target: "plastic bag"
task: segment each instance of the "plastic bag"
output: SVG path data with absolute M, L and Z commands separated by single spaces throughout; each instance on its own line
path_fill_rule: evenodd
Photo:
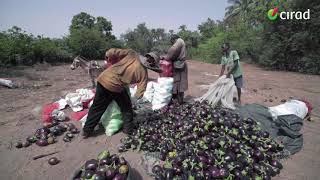
M 173 82 L 173 78 L 167 77 L 161 77 L 159 78 L 158 79 L 158 83 L 154 83 L 153 88 L 154 86 L 154 95 L 152 101 L 152 109 L 155 110 L 160 109 L 165 106 L 171 101 L 172 95 Z
M 149 102 L 153 102 L 152 101 L 154 94 L 154 83 L 156 82 L 151 82 L 153 81 L 149 82 L 148 83 L 146 89 L 145 93 L 144 91 L 143 99 L 144 99 Z
M 102 116 L 100 121 L 105 129 L 105 132 L 107 136 L 111 136 L 117 132 L 121 129 L 123 123 L 122 119 L 122 115 L 120 109 L 118 105 L 115 101 L 112 101 Z
M 159 74 L 161 78 L 162 77 L 173 77 L 173 65 L 171 61 L 164 60 L 160 60 L 160 67 L 162 71 L 163 72 Z
M 102 116 L 100 120 L 101 123 L 105 129 L 105 132 L 107 136 L 111 136 L 117 132 L 122 128 L 123 121 L 122 118 L 122 114 L 120 108 L 116 102 L 114 101 L 112 101 Z M 129 96 L 130 98 L 131 94 L 130 89 L 131 88 L 127 87 L 125 89 Z
M 226 77 L 226 75 L 223 75 L 212 84 L 210 85 L 209 89 L 204 95 L 194 100 L 199 101 L 201 102 L 205 100 L 207 100 L 212 106 L 216 106 L 217 105 L 221 102 L 222 107 L 224 107 L 230 109 L 235 109 L 235 107 L 233 101 L 233 96 L 236 91 L 236 89 L 234 81 L 232 76 L 229 78 Z
M 0 78 L 0 85 L 1 85 L 5 86 L 9 88 L 13 88 L 18 87 L 10 80 Z
M 156 82 L 150 81 L 152 82 L 148 82 L 147 85 L 146 89 L 143 95 L 142 100 L 144 102 L 152 102 L 152 101 L 154 94 L 154 84 L 156 84 Z M 131 96 L 131 98 L 133 98 L 137 90 L 137 86 L 135 86 L 129 89 Z
M 41 120 L 42 118 L 43 123 L 51 123 L 52 121 L 53 120 L 51 115 L 54 110 L 59 109 L 59 104 L 57 103 L 51 103 L 53 104 L 48 104 L 43 107 L 42 110 L 42 115 Z
M 85 89 L 78 89 L 77 88 L 76 93 L 70 93 L 66 95 L 65 99 L 67 103 L 71 108 L 74 112 L 78 112 L 82 110 L 83 108 L 83 103 L 84 103 L 86 107 L 94 97 L 95 93 L 91 90 Z
M 60 121 L 65 121 L 67 118 L 65 113 L 64 112 L 57 109 L 53 110 L 53 112 L 51 113 L 51 117 L 55 120 Z
M 302 119 L 304 119 L 308 112 L 308 108 L 304 102 L 297 100 L 289 100 L 289 101 L 283 104 L 281 104 L 277 106 L 269 107 L 269 110 L 273 117 L 276 118 L 279 116 L 284 115 L 288 115 L 292 114 L 297 116 L 301 118 Z

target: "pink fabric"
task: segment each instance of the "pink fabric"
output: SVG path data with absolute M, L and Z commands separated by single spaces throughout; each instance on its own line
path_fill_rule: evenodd
M 162 71 L 163 72 L 159 74 L 161 78 L 162 77 L 173 77 L 173 65 L 171 61 L 164 60 L 160 60 L 160 68 Z
M 42 109 L 42 121 L 45 123 L 51 123 L 53 119 L 52 120 L 51 114 L 55 109 L 59 109 L 59 104 L 57 103 L 53 103 L 45 105 Z
M 89 100 L 82 102 L 83 108 L 85 109 L 89 108 L 89 105 L 92 100 L 93 99 L 89 99 Z
M 78 121 L 82 119 L 87 113 L 88 115 L 88 111 L 90 110 L 86 109 L 82 110 L 84 111 L 77 112 L 73 112 L 71 115 L 71 119 L 74 120 Z
M 313 109 L 313 107 L 311 103 L 305 99 L 300 99 L 300 101 L 304 102 L 306 105 L 308 109 L 308 114 L 312 114 L 311 113 Z

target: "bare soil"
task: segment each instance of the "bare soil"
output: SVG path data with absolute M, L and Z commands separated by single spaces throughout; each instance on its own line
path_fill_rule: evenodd
M 56 144 L 41 148 L 35 145 L 21 149 L 16 149 L 13 144 L 18 140 L 23 140 L 41 126 L 40 115 L 40 109 L 44 105 L 55 101 L 79 88 L 87 88 L 91 86 L 88 75 L 80 69 L 71 72 L 69 65 L 52 66 L 44 65 L 33 67 L 21 67 L 13 69 L 0 69 L 0 78 L 10 78 L 19 84 L 21 88 L 11 89 L 0 87 L 0 156 L 0 179 L 8 180 L 13 179 L 35 180 L 70 179 L 72 173 L 88 159 L 95 158 L 100 151 L 107 148 L 114 152 L 123 134 L 119 133 L 111 137 L 101 136 L 84 140 L 77 136 L 71 143 L 64 143 L 60 137 Z M 243 91 L 242 103 L 257 103 L 268 106 L 280 105 L 282 99 L 297 98 L 304 98 L 310 101 L 314 106 L 312 122 L 306 121 L 302 130 L 304 135 L 304 145 L 303 150 L 283 162 L 284 168 L 281 173 L 276 179 L 300 180 L 305 179 L 315 180 L 320 178 L 320 138 L 320 76 L 307 75 L 289 72 L 267 71 L 250 64 L 243 64 L 245 84 Z M 206 92 L 205 86 L 215 81 L 220 71 L 220 66 L 193 61 L 188 61 L 189 69 L 189 89 L 187 93 L 187 100 L 200 96 Z M 135 152 L 127 152 L 122 155 L 130 162 L 135 179 L 151 179 L 145 172 L 141 164 L 141 156 Z M 48 157 L 32 161 L 32 157 L 54 151 L 60 151 L 55 156 L 62 161 L 57 165 L 51 166 L 47 163 Z M 150 77 L 156 78 L 156 73 L 150 73 Z M 75 123 L 80 127 L 79 123 Z

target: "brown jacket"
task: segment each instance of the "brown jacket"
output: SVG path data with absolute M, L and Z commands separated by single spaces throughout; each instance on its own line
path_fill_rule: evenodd
M 148 78 L 147 69 L 143 66 L 141 64 L 139 60 L 139 55 L 134 51 L 130 49 L 117 49 L 113 48 L 109 50 L 106 53 L 108 57 L 114 56 L 120 60 L 101 73 L 101 74 L 98 78 L 98 82 L 107 89 L 112 92 L 120 92 L 124 90 L 126 86 L 137 83 L 137 89 L 135 97 L 140 98 L 142 97 L 147 85 Z

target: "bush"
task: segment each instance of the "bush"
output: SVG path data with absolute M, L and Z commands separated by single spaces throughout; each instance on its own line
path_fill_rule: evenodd
M 94 29 L 83 28 L 83 29 L 75 31 L 70 35 L 68 41 L 71 48 L 72 49 L 74 54 L 81 55 L 88 58 L 100 59 L 104 58 L 104 54 L 107 46 L 107 43 L 99 31 Z
M 27 34 L 18 27 L 14 26 L 14 27 L 4 32 L 0 33 L 0 65 L 4 66 L 13 65 L 32 65 L 39 62 L 41 63 L 46 61 L 50 63 L 57 62 L 63 62 L 71 60 L 71 53 L 67 49 L 67 48 L 62 46 L 62 44 L 57 41 L 46 38 L 40 36 L 36 37 Z
M 13 65 L 22 64 L 26 64 L 32 57 L 33 53 L 34 52 L 30 51 L 32 44 L 33 36 L 27 34 L 18 27 L 15 26 L 13 27 L 7 31 L 1 33 L 0 44 L 0 57 L 1 65 L 11 64 Z
M 310 8 L 311 14 L 311 20 L 283 20 L 279 19 L 274 22 L 267 22 L 263 37 L 264 43 L 261 48 L 261 55 L 259 61 L 260 64 L 268 68 L 288 71 L 292 71 L 316 74 L 320 74 L 320 51 L 319 53 L 320 45 L 320 18 L 319 20 L 320 12 L 320 8 L 319 4 L 311 0 L 304 1 L 300 0 L 292 1 L 291 10 L 298 9 L 303 12 Z

